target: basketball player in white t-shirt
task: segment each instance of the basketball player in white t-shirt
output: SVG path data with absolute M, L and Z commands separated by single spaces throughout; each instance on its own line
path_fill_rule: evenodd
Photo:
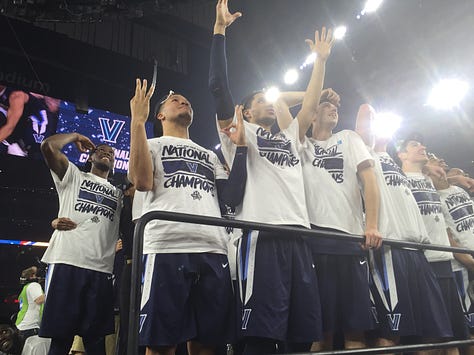
M 441 200 L 441 206 L 448 230 L 450 241 L 453 246 L 465 248 L 474 250 L 474 204 L 467 192 L 460 187 L 452 185 L 448 180 L 448 176 L 445 178 L 437 176 L 431 176 L 432 180 Z M 467 324 L 470 329 L 471 335 L 474 331 L 474 318 L 473 307 L 467 291 L 469 281 L 468 276 L 468 270 L 474 270 L 474 258 L 468 254 L 458 254 L 454 254 L 456 260 L 452 260 L 452 266 Z M 428 165 L 438 166 L 448 168 L 444 161 L 433 155 L 429 159 Z
M 49 264 L 46 285 L 46 301 L 39 336 L 52 338 L 49 355 L 63 355 L 69 351 L 75 334 L 82 335 L 86 351 L 90 354 L 105 354 L 104 336 L 114 332 L 113 309 L 112 273 L 116 242 L 118 237 L 122 197 L 121 191 L 110 184 L 107 178 L 114 165 L 114 151 L 112 147 L 103 144 L 96 146 L 86 137 L 77 133 L 55 135 L 48 138 L 40 146 L 50 170 L 59 196 L 59 217 L 68 216 L 67 225 L 74 224 L 75 228 L 63 228 L 63 220 L 54 232 L 42 261 Z M 72 164 L 62 152 L 63 147 L 73 142 L 81 152 L 90 151 L 91 173 L 84 173 Z
M 408 178 L 409 186 L 416 200 L 431 242 L 434 244 L 450 246 L 445 219 L 442 212 L 440 197 L 436 190 L 430 177 L 424 174 L 423 170 L 428 160 L 426 149 L 419 134 L 411 133 L 398 145 L 398 158 L 401 163 L 402 169 Z M 466 323 L 458 294 L 456 291 L 456 284 L 453 275 L 451 263 L 454 258 L 452 253 L 447 252 L 427 250 L 425 254 L 438 280 L 444 299 L 450 319 L 453 333 L 455 339 L 467 339 L 469 336 L 468 328 Z
M 310 254 L 302 236 L 286 233 L 275 234 L 267 232 L 247 230 L 238 242 L 238 272 L 242 322 L 240 328 L 241 334 L 245 341 L 245 354 L 275 353 L 277 340 L 290 343 L 290 351 L 309 351 L 310 343 L 321 338 L 319 297 L 317 290 L 317 283 Z M 278 132 L 271 131 L 279 116 L 276 107 L 267 101 L 263 92 L 258 92 L 248 96 L 242 101 L 246 135 L 248 143 L 247 183 L 242 206 L 236 210 L 236 218 L 252 221 L 283 225 L 309 227 L 302 176 L 301 161 L 299 153 L 300 140 L 311 123 L 312 113 L 305 101 L 298 117 L 285 129 Z M 218 0 L 216 8 L 216 18 L 211 52 L 209 86 L 215 102 L 219 129 L 226 129 L 233 121 L 233 99 L 228 84 L 225 45 L 225 30 L 242 14 L 238 13 L 230 14 L 226 0 Z M 318 54 L 307 95 L 319 97 L 322 89 L 326 62 L 333 44 L 331 32 L 323 29 L 320 37 L 318 32 L 312 50 Z M 220 134 L 222 152 L 229 166 L 233 164 L 232 157 L 236 147 L 225 135 Z
M 337 332 L 343 332 L 346 348 L 359 348 L 365 346 L 365 331 L 372 329 L 374 325 L 368 280 L 367 248 L 380 248 L 382 240 L 378 227 L 379 192 L 373 168 L 373 159 L 362 140 L 355 132 L 347 130 L 333 133 L 338 121 L 339 96 L 332 97 L 324 96 L 313 101 L 314 108 L 313 125 L 311 138 L 304 137 L 302 153 L 303 172 L 307 205 L 310 221 L 313 228 L 333 230 L 360 235 L 365 235 L 366 239 L 362 247 L 357 243 L 340 241 L 329 238 L 309 238 L 319 280 L 325 338 L 323 343 L 313 345 L 313 350 L 332 348 L 332 336 Z M 361 194 L 365 202 L 365 220 Z
M 146 354 L 174 354 L 177 344 L 188 341 L 189 353 L 196 354 L 202 352 L 213 353 L 216 346 L 231 342 L 230 334 L 234 310 L 231 280 L 227 255 L 227 233 L 220 227 L 156 220 L 147 223 L 144 235 L 144 253 L 146 258 L 140 315 L 140 344 L 147 347 Z M 184 96 L 171 92 L 156 104 L 155 117 L 163 126 L 163 136 L 147 140 L 144 126 L 149 114 L 149 102 L 154 90 L 153 85 L 147 92 L 147 82 L 137 80 L 136 92 L 131 101 L 131 152 L 129 170 L 130 179 L 136 187 L 142 203 L 138 215 L 157 210 L 195 214 L 220 218 L 219 200 L 230 206 L 238 205 L 242 198 L 246 175 L 246 156 L 247 150 L 241 110 L 237 106 L 235 110 L 239 120 L 226 131 L 227 136 L 237 147 L 231 172 L 227 173 L 214 152 L 204 148 L 190 140 L 188 131 L 193 119 L 193 111 L 190 103 Z
M 399 248 L 394 248 L 386 245 L 377 251 L 370 252 L 370 262 L 372 278 L 371 286 L 377 313 L 379 346 L 388 346 L 397 344 L 402 336 L 418 336 L 427 341 L 453 336 L 448 316 L 437 280 L 422 250 Z M 377 136 L 372 127 L 376 112 L 370 105 L 364 104 L 359 109 L 356 122 L 356 132 L 362 137 L 374 159 L 375 169 L 380 191 L 379 230 L 385 238 L 420 243 L 429 243 L 429 238 L 416 201 L 410 189 L 407 177 L 386 151 L 391 138 Z

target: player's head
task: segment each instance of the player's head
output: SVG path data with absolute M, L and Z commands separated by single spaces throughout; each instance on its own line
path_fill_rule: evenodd
M 397 155 L 402 165 L 410 164 L 425 165 L 428 161 L 428 156 L 426 151 L 426 147 L 423 143 L 423 138 L 420 134 L 416 133 L 410 133 L 406 138 L 399 142 L 397 149 Z
M 167 95 L 161 98 L 159 102 L 155 106 L 155 117 L 159 122 L 163 128 L 169 125 L 177 125 L 182 126 L 187 128 L 191 125 L 193 118 L 193 110 L 190 102 L 183 95 L 170 91 Z
M 448 172 L 450 168 L 449 167 L 444 159 L 436 156 L 434 153 L 427 153 L 428 159 L 428 164 L 442 168 L 445 172 Z
M 36 266 L 32 266 L 22 271 L 21 276 L 22 279 L 28 280 L 36 278 L 37 274 L 37 270 L 38 271 Z
M 446 173 L 447 177 L 461 176 L 468 177 L 469 177 L 469 174 L 468 174 L 461 169 L 457 168 L 452 168 Z
M 313 118 L 313 124 L 314 124 L 321 128 L 330 130 L 334 129 L 337 125 L 338 121 L 338 112 L 339 102 L 333 101 L 326 96 L 326 95 L 321 96 L 319 105 L 315 114 Z
M 89 157 L 89 161 L 93 168 L 106 172 L 109 172 L 113 170 L 114 164 L 115 155 L 114 148 L 106 144 L 98 144 L 95 149 L 91 151 Z
M 275 123 L 276 119 L 276 113 L 273 104 L 267 100 L 263 91 L 258 91 L 246 96 L 242 101 L 243 111 L 243 117 L 246 121 L 265 127 L 270 127 Z

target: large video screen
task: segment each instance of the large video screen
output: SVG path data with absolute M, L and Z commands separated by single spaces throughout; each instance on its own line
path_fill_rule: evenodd
M 128 169 L 130 142 L 130 117 L 99 109 L 90 108 L 87 113 L 77 112 L 74 103 L 30 92 L 15 89 L 0 84 L 0 154 L 9 154 L 34 159 L 42 159 L 40 145 L 44 139 L 56 133 L 67 133 L 76 132 L 84 135 L 91 139 L 94 144 L 105 143 L 115 148 L 115 172 L 126 173 Z M 63 150 L 69 160 L 79 166 L 84 165 L 88 159 L 88 154 L 79 152 L 74 145 L 68 145 Z M 149 123 L 146 127 L 148 138 L 153 136 L 153 126 Z

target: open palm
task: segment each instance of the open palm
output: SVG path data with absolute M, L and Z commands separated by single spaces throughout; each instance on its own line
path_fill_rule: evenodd
M 321 36 L 317 30 L 315 33 L 315 38 L 314 42 L 309 39 L 306 40 L 312 52 L 316 53 L 319 58 L 325 60 L 329 57 L 333 45 L 335 40 L 332 29 L 326 31 L 326 27 L 323 27 L 321 31 Z

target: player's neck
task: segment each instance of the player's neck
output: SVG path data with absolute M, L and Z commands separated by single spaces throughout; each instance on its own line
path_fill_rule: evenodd
M 104 179 L 107 179 L 109 174 L 109 170 L 104 171 L 104 170 L 99 169 L 93 166 L 92 167 L 90 172 L 95 175 Z
M 312 138 L 319 141 L 324 141 L 328 139 L 333 135 L 332 131 L 333 130 L 329 128 L 319 127 L 320 128 L 316 131 L 313 130 Z
M 387 143 L 385 142 L 378 142 L 376 141 L 374 145 L 374 150 L 375 152 L 382 153 L 387 151 Z
M 163 127 L 163 135 L 186 139 L 189 139 L 189 131 L 188 127 L 186 127 L 178 125 L 168 125 L 170 126 Z
M 422 173 L 424 163 L 414 162 L 404 161 L 402 165 L 403 165 L 402 170 L 406 173 Z

